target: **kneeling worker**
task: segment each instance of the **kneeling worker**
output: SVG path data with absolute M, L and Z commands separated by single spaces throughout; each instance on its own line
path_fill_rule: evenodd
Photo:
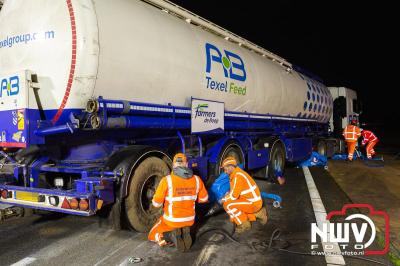
M 164 239 L 164 233 L 172 231 L 171 238 L 175 240 L 176 247 L 180 251 L 186 251 L 191 247 L 192 241 L 190 233 L 190 226 L 194 225 L 195 217 L 195 203 L 196 199 L 200 203 L 204 203 L 208 201 L 208 194 L 200 177 L 193 175 L 192 170 L 188 168 L 188 164 L 186 156 L 181 153 L 177 153 L 173 160 L 173 170 L 171 174 L 162 178 L 158 186 L 152 201 L 153 206 L 158 208 L 164 205 L 164 213 L 155 224 L 148 235 L 148 239 L 157 243 L 161 246 L 171 245 L 172 244 Z
M 258 218 L 262 224 L 267 224 L 267 212 L 265 207 L 262 207 L 263 203 L 260 191 L 257 185 L 250 175 L 237 166 L 237 162 L 235 158 L 231 157 L 227 157 L 223 162 L 221 167 L 230 178 L 230 190 L 222 200 L 224 209 L 230 217 L 230 220 L 236 224 L 236 232 L 241 233 L 250 229 L 251 229 L 251 221 L 256 221 Z

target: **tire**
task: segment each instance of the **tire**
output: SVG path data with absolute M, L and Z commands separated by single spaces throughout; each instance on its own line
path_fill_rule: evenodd
M 284 145 L 283 144 L 280 140 L 276 140 L 273 144 L 271 149 L 269 161 L 268 166 L 268 171 L 267 175 L 268 179 L 274 182 L 276 182 L 278 177 L 276 174 L 277 171 L 280 171 L 282 173 L 284 172 L 285 162 L 286 158 Z
M 224 159 L 228 157 L 234 157 L 238 163 L 239 164 L 244 164 L 245 162 L 244 158 L 244 154 L 240 146 L 235 142 L 228 142 L 223 148 L 219 157 L 217 165 L 218 168 L 216 169 L 217 175 L 221 174 L 223 170 L 220 168 Z
M 141 232 L 148 232 L 161 214 L 161 208 L 156 211 L 152 211 L 150 207 L 152 198 L 159 183 L 162 178 L 170 173 L 170 169 L 164 161 L 156 157 L 149 157 L 139 164 L 139 165 L 133 172 L 130 178 L 128 189 L 128 195 L 125 199 L 125 211 L 128 223 L 135 230 Z
M 325 156 L 327 156 L 327 145 L 325 141 L 321 140 L 319 140 L 317 144 L 317 145 L 316 149 L 319 154 Z
M 221 150 L 220 154 L 218 157 L 217 163 L 214 168 L 211 172 L 210 178 L 207 179 L 206 186 L 207 187 L 211 186 L 212 184 L 216 179 L 222 173 L 223 169 L 220 168 L 224 159 L 230 156 L 234 157 L 236 159 L 239 164 L 243 164 L 245 162 L 244 158 L 244 154 L 240 146 L 235 142 L 233 141 L 229 141 L 231 142 L 226 143 Z

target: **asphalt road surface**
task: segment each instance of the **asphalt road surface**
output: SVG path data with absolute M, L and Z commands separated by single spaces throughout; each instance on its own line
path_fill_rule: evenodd
M 241 244 L 226 239 L 219 243 L 221 236 L 211 232 L 197 239 L 189 253 L 180 253 L 172 248 L 161 249 L 155 244 L 147 241 L 147 235 L 126 230 L 114 231 L 101 219 L 97 217 L 84 217 L 68 216 L 54 213 L 50 214 L 34 215 L 29 217 L 10 219 L 0 224 L 0 265 L 134 265 L 133 258 L 140 258 L 141 262 L 135 265 L 328 265 L 376 265 L 376 264 L 347 257 L 335 259 L 331 261 L 324 256 L 310 256 L 294 254 L 267 248 L 269 239 L 273 231 L 278 228 L 281 232 L 280 239 L 288 241 L 275 241 L 273 246 L 285 248 L 292 251 L 310 253 L 311 242 L 310 238 L 311 224 L 315 222 L 323 206 L 328 214 L 331 210 L 340 210 L 345 203 L 350 203 L 349 199 L 324 169 L 316 168 L 309 169 L 313 182 L 307 181 L 305 171 L 299 167 L 286 170 L 286 185 L 282 186 L 271 184 L 262 180 L 257 180 L 262 190 L 279 194 L 283 199 L 282 208 L 277 209 L 273 208 L 271 202 L 267 203 L 269 218 L 268 224 L 264 226 L 257 223 L 253 223 L 253 230 L 240 236 L 234 235 Z M 220 213 L 204 222 L 195 230 L 202 232 L 210 228 L 222 228 L 228 231 L 232 228 L 226 213 Z M 320 202 L 312 202 L 310 195 L 310 190 L 319 192 Z M 385 256 L 368 257 L 390 265 Z M 316 188 L 308 189 L 314 183 Z M 320 247 L 317 251 L 323 251 Z

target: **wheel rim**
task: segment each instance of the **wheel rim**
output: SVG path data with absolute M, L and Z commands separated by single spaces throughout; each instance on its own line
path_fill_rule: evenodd
M 318 153 L 325 156 L 326 152 L 325 145 L 323 143 L 319 143 L 318 146 Z
M 274 170 L 277 171 L 282 171 L 283 165 L 283 160 L 282 155 L 278 152 L 276 152 L 273 160 Z
M 157 186 L 157 180 L 161 177 L 157 175 L 149 175 L 151 176 L 147 177 L 141 188 L 140 198 L 141 204 L 140 204 L 143 211 L 145 213 L 148 215 L 153 215 L 150 211 L 150 207 L 152 203 L 152 200 L 156 190 Z

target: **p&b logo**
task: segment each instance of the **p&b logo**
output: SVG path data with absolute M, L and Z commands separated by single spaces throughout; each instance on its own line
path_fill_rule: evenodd
M 7 78 L 1 79 L 0 86 L 0 98 L 4 98 L 8 96 L 14 96 L 19 94 L 20 87 L 19 86 L 19 77 L 17 76 L 13 76 L 8 79 Z
M 207 61 L 206 68 L 206 72 L 210 74 L 214 65 L 211 63 L 217 63 L 222 67 L 225 77 L 228 78 L 243 82 L 246 81 L 246 72 L 244 63 L 240 56 L 232 52 L 223 49 L 224 54 L 222 54 L 220 50 L 214 45 L 207 42 L 205 46 L 206 52 Z

